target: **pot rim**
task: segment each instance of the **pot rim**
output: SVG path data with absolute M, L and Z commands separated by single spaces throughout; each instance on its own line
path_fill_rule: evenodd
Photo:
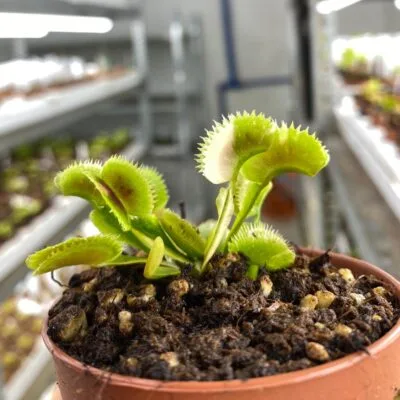
M 53 357 L 56 357 L 73 369 L 82 373 L 88 373 L 100 379 L 105 379 L 114 385 L 139 388 L 143 390 L 172 393 L 197 393 L 202 392 L 213 393 L 254 389 L 271 389 L 284 385 L 294 385 L 298 383 L 320 378 L 344 369 L 348 369 L 362 362 L 368 358 L 372 358 L 400 337 L 400 320 L 382 337 L 366 348 L 366 351 L 360 351 L 330 362 L 301 370 L 269 376 L 241 380 L 213 381 L 209 382 L 199 381 L 162 381 L 142 378 L 114 373 L 109 373 L 98 368 L 86 365 L 70 356 L 58 347 L 47 335 L 47 316 L 42 331 L 43 341 Z M 343 264 L 356 262 L 373 275 L 381 279 L 396 292 L 400 299 L 400 282 L 388 273 L 381 269 L 363 260 L 356 259 L 345 255 L 329 252 L 335 261 Z M 314 256 L 324 253 L 323 251 L 309 248 L 300 248 L 301 252 Z

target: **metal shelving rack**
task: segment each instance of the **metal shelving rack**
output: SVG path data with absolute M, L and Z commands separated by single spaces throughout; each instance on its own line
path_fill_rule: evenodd
M 317 0 L 307 0 L 308 6 L 311 13 L 310 29 L 312 33 L 312 50 L 315 112 L 313 129 L 318 132 L 331 153 L 331 160 L 326 170 L 314 180 L 305 179 L 306 199 L 304 207 L 304 225 L 307 241 L 311 245 L 332 248 L 336 251 L 349 251 L 363 259 L 379 266 L 398 276 L 397 266 L 400 261 L 400 250 L 397 243 L 400 227 L 398 219 L 400 215 L 400 187 L 398 183 L 399 158 L 395 146 L 384 140 L 384 133 L 356 112 L 351 97 L 359 92 L 360 86 L 347 87 L 337 75 L 331 59 L 331 43 L 336 34 L 336 13 L 326 15 L 318 14 L 315 10 Z M 343 235 L 348 241 L 349 246 L 343 245 Z
M 50 244 L 55 243 L 64 239 L 66 235 L 73 232 L 78 226 L 88 215 L 90 207 L 86 202 L 78 198 L 63 198 L 59 197 L 54 199 L 52 206 L 26 226 L 22 228 L 14 237 L 1 247 L 0 252 L 0 265 L 2 266 L 0 270 L 0 301 L 11 295 L 14 287 L 24 276 L 28 271 L 25 265 L 25 260 L 28 255 L 38 249 Z M 146 146 L 142 143 L 133 142 L 122 154 L 127 158 L 133 160 L 138 160 L 143 157 L 146 151 Z
M 26 109 L 17 114 L 0 119 L 0 146 L 1 152 L 5 152 L 18 144 L 44 136 L 68 126 L 106 108 L 109 103 L 120 99 L 136 90 L 139 97 L 139 109 L 141 120 L 141 128 L 135 142 L 124 153 L 127 158 L 138 160 L 146 153 L 149 143 L 148 139 L 150 112 L 146 83 L 147 79 L 147 56 L 144 24 L 136 8 L 131 25 L 132 51 L 132 61 L 135 65 L 135 71 L 119 77 L 86 83 L 70 88 L 44 95 L 27 102 Z M 87 210 L 82 202 L 77 199 L 56 199 L 52 206 L 30 224 L 22 229 L 17 235 L 0 249 L 0 260 L 2 267 L 0 271 L 0 300 L 9 295 L 13 287 L 24 274 L 23 261 L 29 253 L 53 241 L 58 241 L 75 229 L 78 223 L 87 216 Z
M 334 108 L 334 114 L 339 127 L 339 131 L 344 139 L 366 171 L 395 215 L 400 221 L 400 155 L 397 146 L 393 143 L 385 139 L 385 134 L 382 129 L 373 125 L 369 118 L 359 115 L 355 108 L 354 103 L 350 97 L 343 99 L 342 105 Z
M 169 26 L 168 37 L 151 37 L 150 39 L 156 40 L 169 46 L 170 66 L 171 78 L 164 82 L 154 76 L 150 88 L 150 94 L 153 105 L 154 116 L 163 114 L 173 121 L 174 127 L 172 131 L 170 143 L 156 146 L 152 148 L 152 154 L 165 157 L 181 157 L 190 153 L 196 135 L 202 131 L 205 119 L 204 79 L 203 28 L 201 18 L 193 15 L 188 23 L 184 23 L 181 16 L 178 12 L 174 17 Z
M 397 266 L 400 260 L 400 251 L 398 250 L 397 239 L 400 232 L 400 153 L 397 146 L 385 138 L 385 132 L 381 128 L 374 126 L 371 120 L 358 112 L 352 95 L 360 91 L 358 87 L 348 88 L 337 75 L 334 80 L 335 100 L 333 111 L 339 136 L 330 139 L 328 147 L 333 149 L 333 162 L 329 169 L 329 174 L 333 190 L 340 205 L 341 213 L 346 217 L 348 230 L 360 256 L 370 262 L 380 266 L 398 276 Z M 357 184 L 357 192 L 351 189 Z
M 2 117 L 0 121 L 0 149 L 4 152 L 20 144 L 43 136 L 66 127 L 96 112 L 113 100 L 123 97 L 142 84 L 144 78 L 143 71 L 129 73 L 122 77 L 111 79 L 106 79 L 78 85 L 74 87 L 43 95 L 25 102 L 22 110 L 16 114 Z
M 0 253 L 0 261 L 3 266 L 0 272 L 0 288 L 1 300 L 12 293 L 15 284 L 19 282 L 27 272 L 24 262 L 25 257 L 34 250 L 57 241 L 64 239 L 66 235 L 76 230 L 89 213 L 90 208 L 86 202 L 76 198 L 56 198 L 52 207 L 39 216 L 28 226 L 22 230 L 11 240 L 5 246 Z M 29 399 L 29 396 L 39 395 L 52 378 L 52 372 L 50 367 L 51 355 L 39 339 L 34 350 L 24 363 L 22 367 L 5 387 L 4 393 L 6 400 L 12 400 Z M 135 160 L 139 159 L 144 155 L 146 148 L 143 144 L 139 145 L 133 143 L 122 154 L 127 158 Z
M 147 45 L 145 27 L 140 10 L 140 4 L 135 3 L 130 10 L 106 9 L 101 12 L 114 18 L 121 16 L 131 18 L 130 31 L 132 47 L 132 62 L 135 71 L 118 77 L 77 85 L 71 88 L 55 91 L 26 102 L 26 110 L 21 110 L 20 114 L 0 119 L 0 155 L 4 155 L 16 145 L 51 134 L 95 114 L 99 115 L 108 109 L 108 105 L 134 92 L 138 99 L 138 105 L 140 128 L 134 140 L 122 153 L 127 159 L 136 160 L 143 158 L 149 149 L 151 128 L 150 107 L 148 91 L 148 76 Z M 76 198 L 60 198 L 56 197 L 49 208 L 25 227 L 21 228 L 15 237 L 3 245 L 0 250 L 0 301 L 12 294 L 14 287 L 27 273 L 24 261 L 28 254 L 46 245 L 61 240 L 67 235 L 73 233 L 88 214 L 89 208 L 83 200 Z M 0 383 L 0 399 L 4 388 L 3 397 L 7 400 L 15 400 L 30 399 L 40 394 L 45 388 L 51 375 L 50 358 L 44 347 L 39 345 L 20 372 L 5 386 Z M 84 10 L 90 10 L 90 6 L 86 6 Z M 47 380 L 42 376 L 42 372 L 47 376 Z

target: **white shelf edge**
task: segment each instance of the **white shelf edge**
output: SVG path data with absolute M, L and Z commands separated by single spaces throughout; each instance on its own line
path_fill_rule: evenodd
M 8 383 L 4 387 L 5 400 L 18 400 L 22 399 L 33 385 L 41 373 L 51 361 L 51 355 L 45 346 L 40 337 L 38 337 L 34 349 L 15 374 Z
M 343 79 L 339 74 L 335 74 L 333 77 L 333 84 L 334 92 L 340 99 L 345 96 L 354 95 L 358 94 L 361 92 L 362 84 L 358 84 L 350 85 L 346 84 Z
M 33 219 L 31 223 L 21 228 L 13 238 L 4 244 L 0 249 L 0 264 L 2 267 L 0 270 L 0 282 L 4 280 L 14 269 L 18 267 L 29 254 L 50 242 L 53 237 L 73 219 L 80 213 L 84 212 L 86 205 L 85 201 L 77 198 L 67 198 L 69 199 L 56 198 L 51 206 L 39 216 Z
M 360 221 L 353 203 L 352 205 L 348 191 L 343 181 L 342 175 L 340 171 L 340 167 L 336 165 L 336 161 L 331 160 L 328 168 L 328 172 L 331 179 L 341 212 L 345 216 L 348 223 L 348 226 L 356 245 L 363 259 L 375 265 L 381 264 L 381 260 L 371 246 L 368 238 L 365 232 L 365 230 Z M 328 140 L 327 145 L 329 146 L 330 142 Z
M 348 109 L 344 110 L 341 106 L 334 109 L 334 114 L 338 123 L 340 133 L 359 161 L 395 215 L 400 221 L 400 161 L 395 145 L 383 139 L 384 135 L 382 130 L 366 123 L 365 119 Z
M 60 128 L 84 117 L 94 111 L 96 107 L 128 93 L 140 85 L 143 81 L 143 74 L 136 72 L 131 72 L 117 78 L 107 78 L 91 82 L 79 84 L 75 86 L 46 94 L 39 95 L 25 102 L 27 108 L 19 113 L 12 115 L 2 115 L 0 119 L 0 145 L 2 152 L 7 149 L 20 143 L 25 139 L 31 139 L 46 135 L 49 131 Z
M 87 202 L 78 198 L 64 198 L 58 197 L 54 201 L 52 206 L 36 218 L 28 225 L 20 229 L 17 234 L 0 248 L 0 289 L 3 282 L 19 268 L 24 265 L 24 261 L 29 254 L 54 241 L 62 240 L 65 235 L 72 232 L 87 215 L 90 208 Z M 147 149 L 146 144 L 139 142 L 134 142 L 125 149 L 122 153 L 126 158 L 133 160 L 138 160 L 143 156 Z

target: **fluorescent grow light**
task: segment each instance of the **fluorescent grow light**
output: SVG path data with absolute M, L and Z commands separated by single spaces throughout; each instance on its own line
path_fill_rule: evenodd
M 7 28 L 10 28 L 10 33 L 21 30 L 34 33 L 38 26 L 42 31 L 51 32 L 91 33 L 108 33 L 113 27 L 113 22 L 110 18 L 103 17 L 81 16 L 69 15 L 43 14 L 17 13 L 0 12 L 0 23 L 1 31 L 7 32 Z
M 400 10 L 400 0 L 395 0 L 394 3 L 395 7 Z
M 333 12 L 338 11 L 349 6 L 359 2 L 362 0 L 324 0 L 319 2 L 316 6 L 316 10 L 321 14 L 329 14 Z
M 21 38 L 27 38 L 25 39 L 34 38 L 41 38 L 45 37 L 49 33 L 48 30 L 37 27 L 32 27 L 0 25 L 0 39 Z
M 86 4 L 98 6 L 103 6 L 108 7 L 125 9 L 130 7 L 132 5 L 132 1 L 128 0 L 65 0 L 69 3 L 76 4 Z

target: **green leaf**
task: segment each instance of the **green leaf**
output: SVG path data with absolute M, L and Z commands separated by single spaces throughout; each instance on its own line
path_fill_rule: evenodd
M 153 198 L 154 210 L 157 210 L 163 208 L 167 205 L 169 198 L 168 190 L 164 180 L 161 174 L 154 168 L 145 166 L 141 166 L 140 169 L 142 177 L 149 183 L 151 190 Z
M 206 221 L 197 226 L 200 234 L 200 236 L 205 240 L 206 244 L 217 225 L 218 220 L 210 219 Z M 227 237 L 229 231 L 228 228 L 225 232 L 224 236 L 221 241 L 220 245 L 218 247 L 217 251 L 222 252 L 223 252 L 225 245 L 225 241 Z
M 236 217 L 227 237 L 226 240 L 228 243 L 231 239 L 238 231 L 246 219 L 255 215 L 255 221 L 260 221 L 261 217 L 261 209 L 265 198 L 272 188 L 272 183 L 270 182 L 265 186 L 249 181 L 242 177 L 237 187 L 236 198 L 237 210 Z
M 110 234 L 118 237 L 122 241 L 130 245 L 135 248 L 145 250 L 143 251 L 148 251 L 149 247 L 138 239 L 131 231 L 123 231 L 120 224 L 115 216 L 106 208 L 92 210 L 90 214 L 90 219 L 99 231 L 103 234 Z
M 101 195 L 92 180 L 100 176 L 101 172 L 101 164 L 90 161 L 86 161 L 84 162 L 76 162 L 57 174 L 54 181 L 56 186 L 64 196 L 77 196 L 87 200 L 94 206 L 102 206 L 104 202 Z
M 123 248 L 122 243 L 112 236 L 94 236 L 85 238 L 72 238 L 53 246 L 48 247 L 33 254 L 27 258 L 26 263 L 29 268 L 35 270 L 35 275 L 46 273 L 66 266 L 83 265 L 96 266 L 109 265 L 115 259 L 121 255 Z
M 201 237 L 206 241 L 208 241 L 207 240 L 211 234 L 217 223 L 217 220 L 211 219 L 209 219 L 198 225 L 198 229 Z
M 239 172 L 241 165 L 249 158 L 268 149 L 270 145 L 270 138 L 272 134 L 277 128 L 275 123 L 270 118 L 268 119 L 262 114 L 250 113 L 245 112 L 242 114 L 230 115 L 228 119 L 224 118 L 222 123 L 215 123 L 212 130 L 207 132 L 207 136 L 202 138 L 203 142 L 199 146 L 199 153 L 196 157 L 199 171 L 211 182 L 215 184 L 219 184 L 233 180 L 232 186 L 235 187 L 236 178 Z
M 242 254 L 248 258 L 251 264 L 265 266 L 268 270 L 273 271 L 285 268 L 293 264 L 295 257 L 294 251 L 290 248 L 285 240 L 277 232 L 261 223 L 244 224 L 233 238 L 229 244 L 229 251 Z
M 92 177 L 90 178 L 98 191 L 101 195 L 105 205 L 108 207 L 117 220 L 119 224 L 124 231 L 129 231 L 131 227 L 129 217 L 123 205 L 118 198 L 108 186 L 104 181 L 99 178 L 94 178 Z
M 220 184 L 229 181 L 233 175 L 238 158 L 233 149 L 234 135 L 234 125 L 229 121 L 224 119 L 222 124 L 215 122 L 212 130 L 207 132 L 207 136 L 202 138 L 203 142 L 199 146 L 199 153 L 196 158 L 198 171 L 207 179 L 214 184 Z
M 163 259 L 165 250 L 163 241 L 161 237 L 157 237 L 154 242 L 153 247 L 152 247 L 148 256 L 144 271 L 144 277 L 152 280 L 159 279 L 170 276 L 179 275 L 180 273 L 180 269 L 173 265 L 162 264 Z
M 202 257 L 205 247 L 205 243 L 204 241 L 194 226 L 186 220 L 182 219 L 175 213 L 170 210 L 166 209 L 158 213 L 159 221 L 163 230 L 176 246 L 191 258 L 197 259 Z
M 240 175 L 237 182 L 236 191 L 234 197 L 235 210 L 235 214 L 239 216 L 245 213 L 247 218 L 261 214 L 259 213 L 265 198 L 272 188 L 272 183 L 269 183 L 265 188 L 261 189 L 261 185 L 255 182 L 250 181 Z M 257 197 L 253 205 L 254 197 Z
M 141 232 L 153 240 L 157 237 L 163 235 L 163 231 L 159 222 L 155 215 L 152 214 L 147 216 L 141 217 L 135 217 L 131 218 L 131 224 L 132 228 Z
M 231 189 L 221 188 L 216 202 L 219 216 L 217 223 L 208 239 L 206 248 L 204 252 L 204 256 L 203 261 L 200 268 L 200 273 L 204 272 L 209 262 L 217 250 L 228 233 L 228 229 L 234 212 L 234 206 L 231 191 Z
M 295 128 L 293 124 L 289 127 L 283 123 L 279 130 L 274 133 L 270 148 L 265 152 L 257 155 L 249 159 L 243 166 L 242 171 L 245 177 L 250 180 L 259 183 L 266 183 L 270 181 L 278 175 L 287 172 L 296 172 L 311 176 L 315 175 L 329 163 L 329 155 L 326 149 L 315 135 L 308 134 L 308 130 L 303 130 L 299 127 Z
M 271 181 L 267 186 L 264 187 L 258 195 L 255 202 L 248 215 L 248 217 L 255 216 L 258 221 L 261 219 L 261 210 L 263 205 L 266 198 L 272 189 L 273 185 Z M 246 202 L 247 205 L 249 201 L 247 197 Z
M 217 213 L 219 217 L 222 213 L 226 202 L 227 196 L 229 196 L 229 193 L 230 189 L 225 187 L 221 187 L 218 192 L 215 203 L 217 209 Z
M 160 236 L 162 239 L 166 247 L 165 251 L 167 256 L 177 261 L 184 262 L 188 262 L 186 255 L 174 242 L 170 240 L 166 233 L 164 231 L 159 221 L 155 215 L 151 215 L 143 217 L 135 217 L 131 219 L 132 228 L 134 232 L 139 232 L 145 235 L 149 238 L 153 240 Z
M 120 156 L 113 156 L 104 165 L 101 172 L 101 178 L 117 198 L 123 206 L 126 212 L 131 216 L 138 216 L 150 214 L 153 208 L 153 199 L 150 185 L 142 174 L 141 169 Z
M 233 147 L 235 152 L 241 160 L 247 159 L 253 155 L 265 151 L 269 148 L 271 140 L 271 136 L 277 128 L 276 123 L 270 118 L 266 118 L 264 114 L 256 114 L 254 110 L 252 113 L 243 112 L 242 114 L 238 113 L 234 116 L 231 115 L 229 118 L 234 127 L 234 138 Z
M 259 271 L 259 265 L 253 264 L 249 266 L 247 270 L 246 275 L 249 279 L 253 280 L 253 281 L 257 279 Z
M 147 261 L 147 258 L 131 256 L 127 255 L 121 255 L 115 259 L 112 260 L 112 265 L 115 266 L 121 266 L 128 265 L 126 266 L 136 265 L 140 267 L 141 265 L 145 265 Z
M 57 175 L 55 179 L 56 185 L 64 195 L 72 195 L 81 197 L 87 200 L 96 208 L 100 208 L 107 205 L 113 213 L 124 230 L 129 230 L 130 226 L 128 216 L 122 204 L 105 182 L 101 179 L 102 169 L 101 164 L 95 162 L 87 161 L 73 164 Z

